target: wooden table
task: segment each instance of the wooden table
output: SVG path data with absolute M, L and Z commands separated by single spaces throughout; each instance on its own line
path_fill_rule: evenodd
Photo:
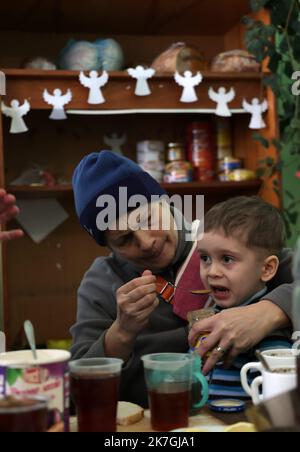
M 207 408 L 202 408 L 204 409 L 199 410 L 199 413 L 189 418 L 189 427 L 199 426 L 220 427 L 233 424 L 239 422 L 245 422 L 247 421 L 245 413 L 237 413 L 233 414 L 229 413 L 215 413 Z M 150 419 L 150 411 L 146 409 L 144 417 L 140 422 L 127 426 L 118 426 L 117 432 L 156 432 L 151 428 Z M 77 421 L 76 417 L 71 417 L 70 426 L 71 432 L 77 432 Z

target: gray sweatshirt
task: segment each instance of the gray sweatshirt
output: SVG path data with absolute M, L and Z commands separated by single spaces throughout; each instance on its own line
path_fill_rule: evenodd
M 116 319 L 117 314 L 116 291 L 128 281 L 140 276 L 140 272 L 130 263 L 115 255 L 108 257 L 97 258 L 85 275 L 78 290 L 78 299 L 77 322 L 71 329 L 73 340 L 72 355 L 73 359 L 105 356 L 104 343 L 104 335 Z M 188 333 L 187 323 L 172 312 L 172 305 L 160 300 L 159 305 L 151 314 L 148 326 L 138 335 L 130 358 L 123 369 L 120 390 L 120 400 L 132 401 L 147 408 L 148 404 L 142 364 L 140 357 L 148 353 L 167 352 L 187 352 L 189 347 L 187 339 Z M 288 250 L 283 250 L 281 258 L 281 263 L 276 276 L 271 282 L 270 289 L 278 287 L 264 297 L 282 308 L 291 319 L 292 283 L 291 267 L 292 253 Z M 179 231 L 179 243 L 175 257 L 169 268 L 160 274 L 173 283 L 178 268 L 187 256 L 191 248 L 191 242 L 186 242 L 184 238 L 184 231 Z M 108 263 L 113 260 L 113 267 Z

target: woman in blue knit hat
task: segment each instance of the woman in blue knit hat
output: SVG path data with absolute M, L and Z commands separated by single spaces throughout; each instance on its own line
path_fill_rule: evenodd
M 78 304 L 77 321 L 70 331 L 73 337 L 72 359 L 108 356 L 122 358 L 125 362 L 121 378 L 120 399 L 130 401 L 146 407 L 148 403 L 141 356 L 148 353 L 165 352 L 188 352 L 188 328 L 185 316 L 179 315 L 164 294 L 158 296 L 157 279 L 174 284 L 178 271 L 191 253 L 193 243 L 187 239 L 190 229 L 180 212 L 160 200 L 166 193 L 153 178 L 130 160 L 107 151 L 88 155 L 80 162 L 73 175 L 73 185 L 76 210 L 81 224 L 99 245 L 110 247 L 111 256 L 97 258 L 85 275 L 78 291 Z M 210 320 L 210 335 L 207 341 L 211 350 L 215 349 L 221 341 L 230 343 L 231 358 L 255 345 L 270 332 L 290 325 L 291 308 L 281 287 L 268 294 L 267 299 L 254 305 L 225 311 Z M 291 282 L 290 271 L 291 254 L 287 253 L 282 256 L 280 269 L 273 286 Z M 219 360 L 215 353 L 210 361 L 210 369 Z

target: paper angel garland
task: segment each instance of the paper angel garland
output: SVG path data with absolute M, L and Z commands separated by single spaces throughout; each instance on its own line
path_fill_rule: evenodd
M 122 146 L 126 143 L 127 139 L 127 137 L 125 134 L 119 137 L 116 133 L 113 133 L 110 137 L 105 135 L 104 138 L 104 143 L 111 148 L 111 151 L 117 154 L 122 156 L 123 154 L 121 146 Z
M 250 129 L 262 129 L 266 127 L 266 124 L 263 119 L 263 113 L 265 113 L 268 109 L 268 104 L 267 100 L 264 100 L 261 104 L 258 98 L 254 98 L 251 104 L 250 104 L 244 99 L 243 103 L 243 107 L 246 112 L 251 113 L 252 116 L 251 119 L 249 126 Z
M 49 94 L 49 92 L 45 89 L 43 93 L 43 98 L 46 103 L 53 106 L 53 108 L 52 112 L 50 116 L 50 119 L 57 120 L 62 120 L 67 119 L 67 116 L 63 107 L 67 104 L 71 102 L 72 98 L 72 93 L 70 89 L 63 95 L 61 90 L 60 89 L 56 89 L 53 91 L 53 95 Z
M 109 79 L 109 74 L 105 71 L 103 71 L 102 75 L 98 76 L 98 71 L 92 71 L 89 73 L 89 77 L 85 76 L 84 72 L 81 71 L 79 77 L 80 83 L 85 87 L 90 89 L 88 100 L 87 102 L 90 104 L 101 104 L 106 102 L 105 98 L 104 98 L 102 93 L 101 88 L 106 85 Z
M 134 78 L 138 80 L 137 81 L 135 91 L 135 95 L 140 96 L 146 96 L 151 94 L 151 91 L 148 84 L 147 80 L 152 77 L 155 73 L 155 70 L 151 68 L 146 69 L 141 66 L 137 66 L 134 70 L 134 68 L 129 68 L 127 72 Z
M 14 99 L 10 102 L 10 107 L 7 107 L 3 101 L 2 104 L 2 111 L 4 115 L 11 118 L 12 120 L 11 122 L 10 133 L 14 134 L 26 132 L 28 131 L 28 129 L 23 119 L 23 118 L 30 110 L 30 104 L 26 99 L 21 107 L 19 101 Z
M 215 92 L 213 88 L 211 87 L 208 92 L 208 95 L 211 100 L 217 103 L 217 106 L 215 114 L 222 117 L 228 117 L 232 116 L 232 114 L 227 104 L 231 102 L 235 97 L 235 92 L 234 88 L 231 88 L 227 93 L 226 88 L 222 87 L 219 88 L 218 92 Z
M 191 71 L 185 71 L 183 76 L 176 72 L 174 76 L 175 80 L 180 86 L 184 87 L 184 88 L 180 101 L 186 103 L 190 103 L 198 101 L 198 98 L 195 90 L 195 86 L 199 85 L 202 82 L 203 78 L 202 74 L 199 71 L 194 77 Z

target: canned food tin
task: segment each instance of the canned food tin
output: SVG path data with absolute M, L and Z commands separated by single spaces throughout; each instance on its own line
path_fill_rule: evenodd
M 242 166 L 242 161 L 239 159 L 234 158 L 230 157 L 225 157 L 221 163 L 221 170 L 223 170 L 225 172 L 232 171 L 236 169 L 240 169 Z

